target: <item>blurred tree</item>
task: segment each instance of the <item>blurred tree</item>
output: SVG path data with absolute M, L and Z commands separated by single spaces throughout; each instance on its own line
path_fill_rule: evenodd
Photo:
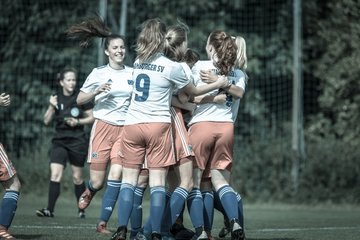
M 308 128 L 308 133 L 314 138 L 318 137 L 321 139 L 329 137 L 340 139 L 352 145 L 357 146 L 359 142 L 360 128 L 358 123 L 360 120 L 360 86 L 358 82 L 360 75 L 360 26 L 358 20 L 360 17 L 360 6 L 357 0 L 344 0 L 342 1 L 330 0 L 325 2 L 313 1 L 305 1 L 304 7 L 307 14 L 304 31 L 306 36 L 305 55 L 305 69 L 307 74 L 313 75 L 314 79 L 319 79 L 320 83 L 318 90 L 319 94 L 318 103 L 320 108 L 318 113 L 311 117 L 311 121 Z

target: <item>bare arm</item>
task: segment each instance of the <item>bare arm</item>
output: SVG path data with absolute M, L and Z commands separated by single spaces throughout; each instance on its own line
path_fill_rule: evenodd
M 172 99 L 172 106 L 193 112 L 196 107 L 197 106 L 193 103 L 187 102 L 183 103 L 177 98 L 179 97 L 173 96 Z
M 212 83 L 220 78 L 226 78 L 227 80 L 227 77 L 223 76 L 219 76 L 213 73 L 209 70 L 203 70 L 201 71 L 200 72 L 201 80 L 206 83 Z M 235 99 L 242 98 L 245 90 L 233 84 L 229 85 L 231 86 L 223 87 L 223 88 L 226 92 L 233 96 Z
M 106 83 L 104 84 L 103 84 L 94 91 L 92 92 L 86 93 L 82 91 L 80 91 L 77 97 L 77 101 L 76 99 L 78 105 L 82 105 L 87 103 L 91 101 L 99 94 L 103 92 L 105 92 L 110 91 L 111 87 L 111 84 L 107 83 Z
M 193 101 L 195 104 L 199 104 L 212 103 L 221 104 L 226 102 L 226 94 L 222 93 L 221 94 L 213 95 L 203 95 L 195 97 L 194 97 Z
M 84 117 L 82 118 L 75 118 L 71 117 L 66 119 L 66 124 L 67 124 L 72 127 L 76 127 L 77 126 L 90 124 L 94 122 L 94 119 L 92 109 L 91 109 L 84 111 Z
M 55 114 L 55 111 L 57 107 L 57 96 L 55 95 L 51 95 L 53 96 L 50 96 L 48 109 L 46 111 L 44 115 L 44 124 L 47 125 L 52 121 Z
M 216 89 L 228 87 L 229 86 L 229 82 L 224 78 L 218 78 L 218 80 L 214 82 L 205 85 L 197 86 L 196 86 L 191 82 L 183 88 L 183 90 L 186 94 L 194 96 L 198 96 L 206 93 Z

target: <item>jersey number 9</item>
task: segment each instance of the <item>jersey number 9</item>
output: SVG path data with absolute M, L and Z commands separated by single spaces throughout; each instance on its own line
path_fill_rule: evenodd
M 137 92 L 135 95 L 135 100 L 141 102 L 142 102 L 146 101 L 149 95 L 150 81 L 150 79 L 148 75 L 144 74 L 139 74 L 136 79 L 135 86 L 135 88 Z

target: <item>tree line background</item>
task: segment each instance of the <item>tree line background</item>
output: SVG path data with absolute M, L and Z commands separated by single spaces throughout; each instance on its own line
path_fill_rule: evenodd
M 234 35 L 241 35 L 246 39 L 247 47 L 249 80 L 244 98 L 241 102 L 236 128 L 235 161 L 233 171 L 233 185 L 248 201 L 264 201 L 275 200 L 295 202 L 339 202 L 360 203 L 360 180 L 359 115 L 360 93 L 359 89 L 360 65 L 360 5 L 357 0 L 302 1 L 302 32 L 303 124 L 305 143 L 305 156 L 300 165 L 299 188 L 294 192 L 291 176 L 293 153 L 291 149 L 291 124 L 293 72 L 293 0 L 211 0 L 183 1 L 145 0 L 147 1 L 128 1 L 126 35 L 128 49 L 126 63 L 131 66 L 135 56 L 133 47 L 138 33 L 138 26 L 148 18 L 159 17 L 170 25 L 180 20 L 190 26 L 189 46 L 199 52 L 202 58 L 206 58 L 204 47 L 209 33 L 216 29 L 223 29 Z M 23 193 L 47 187 L 48 173 L 48 153 L 54 128 L 43 125 L 43 115 L 48 105 L 49 96 L 56 88 L 55 75 L 66 66 L 72 66 L 79 71 L 78 86 L 82 85 L 87 76 L 97 64 L 99 43 L 95 41 L 89 48 L 81 49 L 77 43 L 66 38 L 64 32 L 70 25 L 81 22 L 99 12 L 99 0 L 1 0 L 0 13 L 0 92 L 9 92 L 12 97 L 12 107 L 0 110 L 0 140 L 5 146 L 23 182 Z M 121 0 L 107 0 L 106 24 L 115 32 L 119 32 L 121 13 Z M 70 181 L 64 188 L 72 188 Z

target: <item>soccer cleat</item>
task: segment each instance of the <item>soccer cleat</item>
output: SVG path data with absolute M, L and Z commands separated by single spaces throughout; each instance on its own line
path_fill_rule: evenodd
M 97 224 L 96 231 L 97 232 L 103 234 L 110 234 L 112 233 L 108 230 L 107 230 L 106 226 L 106 222 L 102 221 L 101 221 Z
M 85 216 L 85 211 L 83 210 L 79 210 L 78 212 L 80 220 L 81 219 L 85 219 L 86 215 Z
M 151 234 L 151 240 L 162 240 L 162 235 L 158 233 L 155 232 Z
M 208 237 L 205 231 L 203 231 L 199 234 L 197 234 L 195 233 L 191 239 L 192 240 L 208 240 Z
M 54 215 L 51 211 L 46 208 L 42 208 L 44 209 L 36 210 L 36 215 L 39 217 L 54 217 Z
M 232 219 L 230 223 L 231 227 L 231 240 L 244 240 L 245 237 L 244 234 L 242 227 L 240 225 L 239 221 L 236 219 Z
M 180 240 L 187 240 L 192 238 L 195 234 L 193 231 L 184 227 L 184 228 L 179 230 L 176 234 L 175 236 L 174 234 L 175 238 L 175 239 Z
M 219 238 L 225 238 L 231 231 L 230 223 L 228 219 L 226 218 L 224 218 L 224 227 L 220 230 L 219 235 L 218 233 Z
M 90 191 L 87 187 L 86 189 L 82 194 L 79 199 L 78 206 L 79 209 L 83 210 L 87 208 L 90 204 L 92 199 L 94 196 L 96 192 L 94 192 Z
M 150 236 L 148 236 L 149 238 L 146 237 L 143 233 L 139 231 L 135 236 L 131 237 L 130 236 L 130 240 L 150 240 Z
M 111 240 L 126 240 L 127 229 L 126 226 L 122 226 L 118 227 L 117 231 L 112 235 Z
M 3 240 L 16 240 L 16 238 L 11 235 L 8 231 L 8 230 L 4 228 L 5 229 L 0 229 L 0 239 Z

